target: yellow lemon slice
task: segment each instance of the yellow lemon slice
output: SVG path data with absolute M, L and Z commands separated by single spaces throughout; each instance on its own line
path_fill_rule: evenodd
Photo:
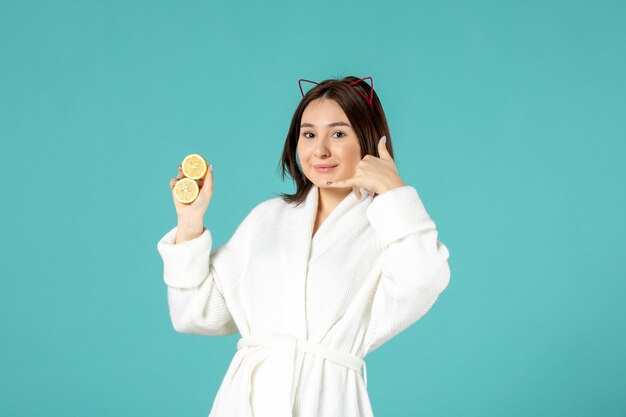
M 196 199 L 199 194 L 199 188 L 197 184 L 194 180 L 187 178 L 182 178 L 176 182 L 174 189 L 175 196 L 180 202 L 185 203 L 191 203 Z
M 182 172 L 185 177 L 192 179 L 200 179 L 206 174 L 208 166 L 206 161 L 201 155 L 197 154 L 190 154 L 185 157 L 182 163 Z

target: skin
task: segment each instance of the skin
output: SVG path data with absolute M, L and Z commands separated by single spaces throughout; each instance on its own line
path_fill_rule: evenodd
M 319 187 L 318 215 L 324 217 L 348 195 L 351 190 L 347 188 L 327 188 L 326 182 L 354 176 L 356 166 L 360 160 L 360 145 L 356 135 L 342 109 L 335 101 L 326 99 L 318 99 L 311 102 L 305 109 L 302 115 L 300 133 L 297 144 L 297 153 L 303 173 L 314 184 Z M 313 164 L 327 164 L 338 165 L 334 169 L 328 172 L 319 172 L 314 169 Z M 327 126 L 331 123 L 344 122 L 347 126 Z
M 200 236 L 204 230 L 204 215 L 210 202 L 213 192 L 213 174 L 212 165 L 208 170 L 204 177 L 197 181 L 200 191 L 198 197 L 190 204 L 186 204 L 182 203 L 175 198 L 174 187 L 177 181 L 184 177 L 182 173 L 182 168 L 180 164 L 178 167 L 178 175 L 174 178 L 170 180 L 170 186 L 178 220 L 175 244 L 190 240 Z
M 312 101 L 305 109 L 302 116 L 300 134 L 297 145 L 297 153 L 304 175 L 319 188 L 318 209 L 313 234 L 317 230 L 323 221 L 342 200 L 351 192 L 355 192 L 356 198 L 361 198 L 360 187 L 364 187 L 369 194 L 380 194 L 391 189 L 405 185 L 399 176 L 394 162 L 386 148 L 383 137 L 378 146 L 380 158 L 368 155 L 361 159 L 361 150 L 357 136 L 341 107 L 333 100 L 323 98 Z M 338 165 L 332 171 L 320 172 L 314 168 L 314 164 L 327 164 Z M 334 125 L 341 122 L 345 125 Z
M 316 99 L 310 103 L 304 111 L 301 122 L 301 130 L 297 145 L 297 153 L 304 175 L 319 188 L 318 208 L 313 233 L 314 235 L 324 220 L 340 202 L 353 191 L 360 200 L 361 196 L 360 187 L 364 188 L 370 195 L 383 193 L 389 190 L 406 185 L 399 176 L 395 164 L 385 145 L 385 136 L 379 141 L 378 148 L 380 158 L 368 155 L 361 159 L 360 145 L 357 137 L 341 107 L 332 99 Z M 180 164 L 177 176 L 169 181 L 178 220 L 177 234 L 175 243 L 179 243 L 199 237 L 204 230 L 203 219 L 213 193 L 213 169 L 208 170 L 204 178 L 198 181 L 200 193 L 196 200 L 190 204 L 182 204 L 175 198 L 174 185 L 183 177 Z M 314 164 L 330 164 L 338 166 L 329 172 L 319 172 L 314 169 Z M 337 123 L 345 123 L 340 126 L 328 126 Z

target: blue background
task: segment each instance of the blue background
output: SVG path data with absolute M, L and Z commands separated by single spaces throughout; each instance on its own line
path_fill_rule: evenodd
M 291 117 L 301 97 L 296 80 L 371 75 L 389 121 L 398 169 L 404 181 L 417 189 L 450 252 L 451 284 L 424 318 L 367 357 L 370 399 L 376 416 L 626 416 L 626 354 L 624 241 L 625 209 L 626 9 L 625 1 L 352 1 L 348 2 L 68 1 L 42 2 L 0 0 L 0 159 L 2 248 L 0 306 L 3 326 L 0 361 L 0 414 L 4 416 L 206 416 L 236 347 L 237 334 L 221 338 L 178 334 L 171 327 L 157 241 L 177 223 L 168 183 L 185 155 L 198 151 L 214 164 L 215 192 L 204 222 L 222 245 L 253 206 L 294 186 L 278 177 L 278 162 Z

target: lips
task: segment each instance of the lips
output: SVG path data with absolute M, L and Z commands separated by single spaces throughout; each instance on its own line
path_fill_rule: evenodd
M 314 169 L 318 172 L 329 172 L 333 170 L 337 165 L 321 164 L 319 165 L 314 165 Z

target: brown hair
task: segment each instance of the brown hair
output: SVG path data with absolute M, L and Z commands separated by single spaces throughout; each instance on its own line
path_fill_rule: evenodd
M 342 79 L 328 79 L 321 82 L 305 94 L 295 111 L 285 142 L 279 166 L 279 171 L 282 167 L 281 177 L 283 181 L 286 173 L 295 181 L 296 187 L 295 194 L 280 193 L 284 201 L 298 205 L 304 200 L 313 184 L 305 175 L 297 163 L 296 157 L 302 114 L 309 103 L 316 99 L 331 99 L 338 103 L 348 118 L 359 140 L 362 158 L 369 154 L 378 157 L 378 142 L 383 135 L 387 137 L 386 146 L 393 159 L 393 150 L 387 121 L 381 104 L 375 91 L 372 92 L 372 107 L 356 89 L 358 88 L 366 97 L 370 97 L 371 88 L 369 84 L 363 80 L 351 86 L 349 83 L 360 79 L 353 76 L 347 76 Z

